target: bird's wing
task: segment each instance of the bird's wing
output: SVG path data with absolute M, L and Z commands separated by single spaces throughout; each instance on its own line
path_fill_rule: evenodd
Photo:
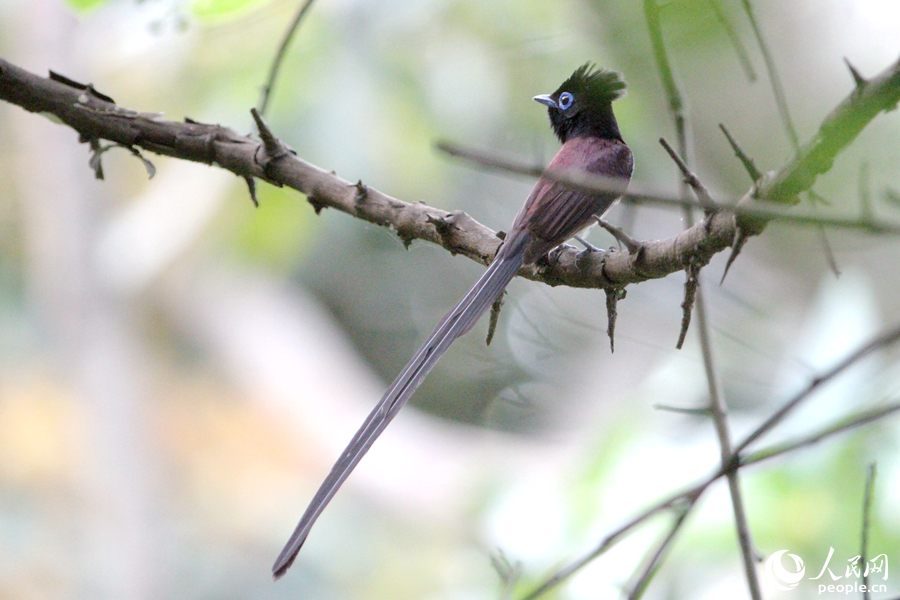
M 565 183 L 542 176 L 537 182 L 517 217 L 512 229 L 527 228 L 537 239 L 526 252 L 525 263 L 533 262 L 592 223 L 593 216 L 603 214 L 619 196 L 611 193 L 594 193 L 582 190 Z M 547 168 L 551 170 L 577 170 L 611 177 L 630 178 L 633 165 L 631 152 L 625 144 L 603 139 L 580 139 L 567 142 Z

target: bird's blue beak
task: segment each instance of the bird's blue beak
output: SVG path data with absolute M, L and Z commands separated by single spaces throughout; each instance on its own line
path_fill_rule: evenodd
M 558 109 L 559 108 L 556 102 L 552 99 L 550 95 L 544 94 L 533 97 L 533 101 L 534 100 L 549 107 Z

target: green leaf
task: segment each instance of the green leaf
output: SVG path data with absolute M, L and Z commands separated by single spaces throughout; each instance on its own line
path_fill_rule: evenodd
M 191 9 L 194 15 L 199 18 L 213 18 L 232 17 L 237 16 L 269 0 L 194 0 L 191 5 Z
M 108 0 L 66 0 L 67 3 L 78 12 L 86 12 L 91 10 L 106 2 Z

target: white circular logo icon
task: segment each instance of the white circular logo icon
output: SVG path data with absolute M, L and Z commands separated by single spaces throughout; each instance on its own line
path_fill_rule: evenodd
M 777 588 L 783 590 L 789 590 L 795 588 L 803 577 L 805 573 L 805 567 L 802 559 L 795 554 L 787 554 L 793 560 L 795 571 L 791 572 L 784 568 L 782 564 L 781 558 L 789 550 L 780 550 L 771 555 L 767 561 L 765 567 L 768 577 Z

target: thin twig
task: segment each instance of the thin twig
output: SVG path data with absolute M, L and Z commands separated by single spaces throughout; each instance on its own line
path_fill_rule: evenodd
M 703 290 L 700 267 L 692 264 L 686 271 L 688 282 L 686 289 L 695 300 L 698 329 L 710 397 L 710 409 L 719 443 L 723 470 L 727 471 L 727 476 L 746 577 L 751 598 L 757 600 L 762 598 L 756 571 L 752 542 L 744 508 L 737 471 L 729 469 L 732 451 L 724 398 L 714 362 Z M 688 151 L 685 118 L 677 108 L 682 104 L 674 79 L 661 33 L 658 6 L 654 0 L 645 0 L 645 11 L 658 66 L 668 94 L 679 142 L 679 153 L 675 153 L 664 140 L 660 140 L 683 174 L 682 185 L 682 197 L 687 195 L 686 186 L 691 186 L 709 216 L 715 211 L 715 204 L 706 189 L 687 166 Z M 682 330 L 680 341 L 685 337 L 690 319 L 690 307 L 686 296 Z M 684 213 L 688 227 L 693 226 L 693 213 L 686 207 Z
M 595 549 L 555 572 L 534 590 L 520 600 L 534 600 L 567 579 L 608 550 L 627 533 L 655 515 L 668 509 L 676 509 L 684 505 L 693 505 L 702 495 L 710 485 L 735 468 L 753 465 L 819 442 L 831 437 L 884 418 L 892 414 L 900 412 L 900 402 L 854 415 L 801 439 L 780 444 L 758 451 L 741 458 L 737 449 L 728 459 L 729 469 L 721 468 L 690 488 L 674 493 L 641 513 L 602 539 Z M 744 440 L 737 447 L 746 447 L 748 440 Z
M 589 191 L 610 192 L 622 195 L 623 200 L 638 203 L 646 203 L 673 208 L 687 207 L 703 209 L 704 207 L 698 200 L 642 189 L 639 184 L 630 184 L 626 190 L 620 180 L 576 172 L 547 170 L 489 152 L 464 147 L 458 144 L 442 141 L 435 145 L 437 149 L 450 155 L 470 162 L 484 168 L 534 177 L 543 176 L 568 183 L 573 186 Z M 830 227 L 865 230 L 873 233 L 900 234 L 900 226 L 884 221 L 869 222 L 854 218 L 836 217 L 800 213 L 789 207 L 769 202 L 756 201 L 748 198 L 740 201 L 733 199 L 718 206 L 723 210 L 733 211 L 736 215 L 752 219 L 773 220 L 799 225 L 822 225 Z
M 594 214 L 594 218 L 599 225 L 613 236 L 619 244 L 623 245 L 631 255 L 639 252 L 642 244 L 630 236 L 622 229 L 606 221 L 602 218 Z
M 720 23 L 728 36 L 737 55 L 739 61 L 748 79 L 752 82 L 756 80 L 757 76 L 749 59 L 748 55 L 735 30 L 725 14 L 717 0 L 707 0 L 712 7 Z
M 675 494 L 641 513 L 637 516 L 603 538 L 596 548 L 587 554 L 559 570 L 530 592 L 519 600 L 534 600 L 561 583 L 608 550 L 622 537 L 634 528 L 655 515 L 665 510 L 686 503 L 691 506 L 700 497 L 707 487 L 719 477 L 722 473 L 717 473 L 691 488 Z
M 259 113 L 265 114 L 272 91 L 288 46 L 293 36 L 298 29 L 306 14 L 315 0 L 305 0 L 292 22 L 286 31 L 282 39 L 271 66 L 268 78 L 262 90 L 262 94 L 258 109 Z
M 870 175 L 868 162 L 864 162 L 860 165 L 859 182 L 859 191 L 861 220 L 866 221 L 871 220 L 875 220 L 875 214 L 872 205 L 870 189 Z
M 764 40 L 753 10 L 750 0 L 743 0 L 743 5 L 764 60 L 778 110 L 787 134 L 795 152 L 800 150 L 799 136 L 792 120 L 785 93 L 774 60 L 768 47 Z M 819 238 L 829 267 L 836 277 L 840 276 L 841 272 L 836 260 L 833 249 L 824 228 L 819 227 Z
M 655 409 L 670 412 L 698 416 L 710 416 L 710 410 L 708 406 L 704 407 L 683 407 L 668 405 L 659 403 L 655 403 L 650 406 Z
M 792 120 L 783 87 L 773 58 L 768 46 L 763 38 L 762 33 L 755 16 L 750 0 L 742 0 L 743 7 L 751 26 L 759 48 L 762 54 L 779 113 L 794 150 L 797 151 L 800 147 L 798 134 Z
M 860 563 L 865 568 L 863 572 L 863 600 L 869 600 L 870 596 L 867 562 L 868 543 L 870 524 L 870 514 L 875 482 L 877 466 L 875 461 L 868 466 L 863 505 Z
M 684 182 L 688 184 L 694 192 L 698 200 L 707 212 L 712 212 L 720 209 L 712 198 L 708 190 L 700 180 L 690 169 L 680 154 L 674 150 L 663 137 L 658 140 L 679 168 L 683 176 Z
M 792 452 L 800 448 L 817 443 L 827 438 L 876 421 L 900 411 L 900 402 L 880 408 L 860 413 L 841 420 L 834 424 L 814 433 L 799 439 L 782 443 L 751 453 L 740 459 L 739 467 L 746 466 Z
M 677 136 L 678 148 L 683 151 L 681 156 L 685 156 L 686 143 L 684 121 L 683 102 L 672 72 L 671 65 L 667 57 L 662 35 L 662 31 L 659 7 L 656 0 L 644 0 L 644 12 L 649 32 L 658 71 L 661 77 L 675 125 Z
M 668 533 L 662 541 L 658 545 L 653 555 L 644 568 L 631 587 L 631 591 L 628 597 L 629 600 L 637 600 L 642 597 L 651 580 L 656 573 L 665 555 L 678 532 L 680 531 L 696 501 L 696 497 L 687 505 L 680 509 Z
M 815 377 L 808 385 L 772 415 L 755 430 L 742 442 L 735 448 L 735 453 L 740 453 L 761 436 L 769 431 L 786 417 L 788 413 L 795 409 L 798 405 L 808 398 L 821 386 L 837 376 L 861 359 L 875 351 L 894 343 L 900 338 L 900 325 L 871 340 L 824 373 Z
M 721 130 L 726 137 L 734 152 L 737 157 L 741 162 L 750 177 L 752 182 L 757 182 L 762 176 L 762 174 L 756 166 L 753 160 L 749 158 L 725 126 L 726 125 L 720 123 L 719 126 Z
M 738 468 L 753 465 L 822 441 L 830 437 L 879 420 L 900 411 L 900 402 L 852 415 L 821 430 L 799 439 L 782 443 L 742 456 L 743 450 L 762 435 L 770 430 L 780 419 L 777 415 L 783 414 L 786 408 L 782 408 L 737 445 L 725 462 L 717 471 L 694 485 L 673 494 L 647 509 L 609 534 L 599 542 L 595 549 L 557 571 L 521 600 L 533 600 L 558 585 L 605 552 L 627 533 L 660 512 L 686 505 L 690 506 L 702 495 L 709 486 L 728 472 Z M 900 339 L 900 328 L 878 336 L 850 355 L 829 371 L 817 377 L 800 395 L 805 397 L 847 368 L 864 358 L 875 349 L 884 347 Z M 795 397 L 786 406 L 788 410 L 798 402 Z
M 512 598 L 513 590 L 520 576 L 522 568 L 521 561 L 511 562 L 500 548 L 497 552 L 491 555 L 491 562 L 494 568 L 501 580 L 503 587 L 500 598 L 506 600 Z
M 701 284 L 697 291 L 696 306 L 698 329 L 710 396 L 710 408 L 721 452 L 722 469 L 727 471 L 727 477 L 744 568 L 750 594 L 753 600 L 762 600 L 761 590 L 755 567 L 755 558 L 752 539 L 741 492 L 738 471 L 730 468 L 733 455 L 724 399 L 713 360 L 703 288 Z

